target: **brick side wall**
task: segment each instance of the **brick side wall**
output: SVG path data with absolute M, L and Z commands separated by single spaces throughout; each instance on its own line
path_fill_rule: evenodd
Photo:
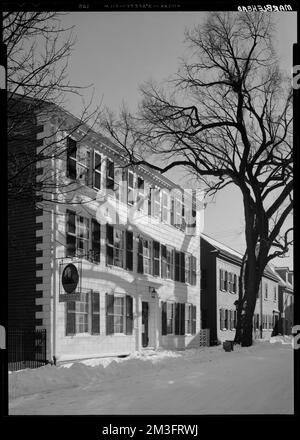
M 24 190 L 20 192 L 20 187 L 13 186 L 13 190 L 9 192 L 8 209 L 8 223 L 9 227 L 8 234 L 8 323 L 9 327 L 35 328 L 36 324 L 36 283 L 40 281 L 36 277 L 36 229 L 38 229 L 36 222 L 35 190 L 33 185 L 25 184 L 35 180 L 35 164 L 26 168 L 21 175 L 24 183 Z M 25 126 L 26 128 L 22 135 L 19 134 L 8 142 L 9 156 L 18 158 L 18 169 L 22 164 L 22 158 L 21 151 L 26 155 L 26 159 L 34 157 L 35 148 L 41 143 L 37 139 L 37 134 L 42 128 L 37 126 L 33 116 L 27 119 Z

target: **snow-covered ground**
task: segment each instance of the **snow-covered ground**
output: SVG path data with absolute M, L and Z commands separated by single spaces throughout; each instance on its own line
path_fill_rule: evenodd
M 58 367 L 48 365 L 34 370 L 23 370 L 9 374 L 9 414 L 39 415 L 54 414 L 107 414 L 232 414 L 293 414 L 293 351 L 289 340 L 280 338 L 271 343 L 258 341 L 252 347 L 244 348 L 236 346 L 234 352 L 225 352 L 222 347 L 204 347 L 183 352 L 165 351 L 137 353 L 125 358 L 96 359 L 64 364 Z

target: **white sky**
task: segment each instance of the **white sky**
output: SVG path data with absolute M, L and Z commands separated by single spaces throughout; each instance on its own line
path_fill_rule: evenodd
M 63 18 L 63 25 L 76 25 L 74 33 L 77 37 L 77 43 L 70 61 L 69 70 L 71 83 L 78 85 L 93 84 L 95 104 L 101 103 L 117 112 L 123 100 L 134 111 L 140 96 L 138 86 L 151 78 L 159 82 L 176 72 L 179 65 L 180 57 L 184 55 L 186 47 L 184 43 L 184 30 L 202 21 L 206 12 L 165 12 L 71 12 Z M 205 212 L 205 233 L 240 251 L 244 249 L 243 210 L 239 190 L 230 185 L 217 195 L 215 203 L 209 204 Z M 291 12 L 274 13 L 278 36 L 274 44 L 279 54 L 281 67 L 290 73 L 292 64 L 292 45 L 296 40 L 296 12 Z M 80 113 L 80 101 L 72 97 L 67 108 L 75 115 Z M 292 265 L 292 251 L 290 257 L 275 261 L 279 265 Z M 171 177 L 174 181 L 183 179 L 181 173 L 173 170 Z M 91 90 L 86 96 L 90 96 Z

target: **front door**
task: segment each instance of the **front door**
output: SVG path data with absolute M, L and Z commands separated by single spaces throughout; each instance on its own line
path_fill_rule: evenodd
M 147 348 L 149 340 L 148 331 L 148 322 L 149 310 L 149 306 L 148 302 L 144 302 L 143 300 L 142 305 L 142 346 Z

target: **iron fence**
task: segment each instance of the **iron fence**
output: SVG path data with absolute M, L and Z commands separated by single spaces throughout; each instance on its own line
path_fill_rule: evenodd
M 36 368 L 41 366 L 47 364 L 46 353 L 46 329 L 34 330 L 19 328 L 9 328 L 7 334 L 8 367 L 8 371 L 14 371 L 26 368 Z

